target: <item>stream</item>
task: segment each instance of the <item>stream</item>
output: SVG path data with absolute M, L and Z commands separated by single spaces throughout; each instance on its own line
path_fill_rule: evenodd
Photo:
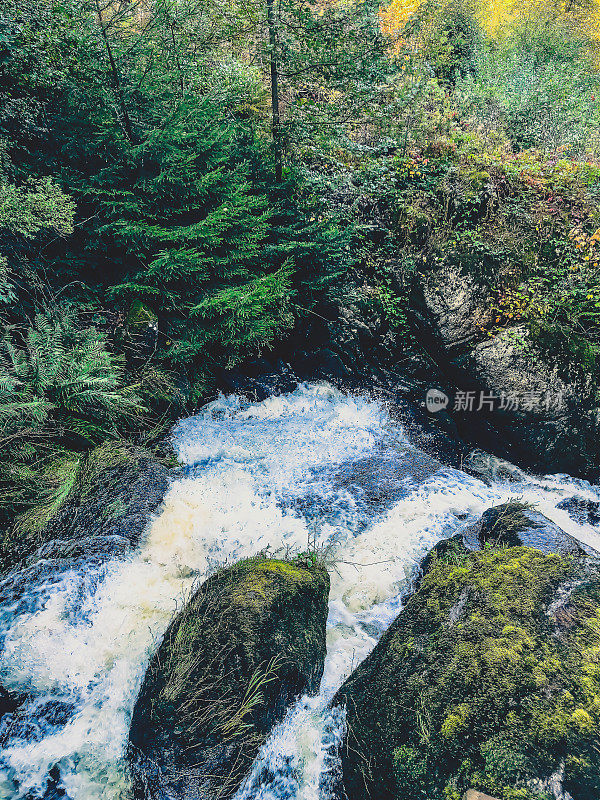
M 319 695 L 299 699 L 262 749 L 234 800 L 328 800 L 337 768 L 336 749 L 345 729 L 342 709 L 329 709 L 329 700 L 354 667 L 366 657 L 401 608 L 403 595 L 421 559 L 434 544 L 476 520 L 488 508 L 514 497 L 527 501 L 577 539 L 600 548 L 600 528 L 576 521 L 556 505 L 566 498 L 600 501 L 600 488 L 562 474 L 537 479 L 515 468 L 501 471 L 490 485 L 462 471 L 445 467 L 412 445 L 383 405 L 366 397 L 346 395 L 325 384 L 303 384 L 294 392 L 254 404 L 235 396 L 220 398 L 177 425 L 172 436 L 185 472 L 170 489 L 137 550 L 120 558 L 66 566 L 58 578 L 48 580 L 41 569 L 38 580 L 24 583 L 20 594 L 10 593 L 0 611 L 0 682 L 9 690 L 28 697 L 17 715 L 5 715 L 0 726 L 0 799 L 128 800 L 131 796 L 124 756 L 132 711 L 146 667 L 169 622 L 198 582 L 220 566 L 260 552 L 283 556 L 317 547 L 331 566 L 327 659 Z

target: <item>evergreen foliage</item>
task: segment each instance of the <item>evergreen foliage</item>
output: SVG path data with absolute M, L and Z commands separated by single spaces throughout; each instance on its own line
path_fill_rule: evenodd
M 237 148 L 236 123 L 226 119 L 213 124 L 216 109 L 208 104 L 181 114 L 164 129 L 129 151 L 128 158 L 98 177 L 99 186 L 88 190 L 105 221 L 98 231 L 99 241 L 121 250 L 126 280 L 108 289 L 109 297 L 124 301 L 141 300 L 154 309 L 165 326 L 162 352 L 173 362 L 183 365 L 201 357 L 205 369 L 209 360 L 231 362 L 252 347 L 267 344 L 289 321 L 291 265 L 278 257 L 277 247 L 269 244 L 272 210 L 266 196 L 253 188 L 249 165 Z
M 90 240 L 90 249 L 120 263 L 120 282 L 107 287 L 107 296 L 127 307 L 134 302 L 142 302 L 156 313 L 161 334 L 160 353 L 170 363 L 198 373 L 200 378 L 238 361 L 270 343 L 294 321 L 295 298 L 301 297 L 303 307 L 311 304 L 311 297 L 323 290 L 346 255 L 347 239 L 336 223 L 310 216 L 310 200 L 302 201 L 297 183 L 274 188 L 259 160 L 261 152 L 247 126 L 234 118 L 219 116 L 213 101 L 207 100 L 200 105 L 186 105 L 162 129 L 158 129 L 141 144 L 127 147 L 120 159 L 97 174 L 92 185 L 84 192 L 84 201 L 97 210 L 96 227 Z M 287 198 L 295 191 L 296 201 Z

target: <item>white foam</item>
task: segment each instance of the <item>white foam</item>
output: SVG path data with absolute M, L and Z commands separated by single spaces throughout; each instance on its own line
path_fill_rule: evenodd
M 128 558 L 112 561 L 99 570 L 99 581 L 85 583 L 82 575 L 67 571 L 60 582 L 43 590 L 45 600 L 36 612 L 22 612 L 7 623 L 5 645 L 0 658 L 0 674 L 4 685 L 73 704 L 67 724 L 48 726 L 38 737 L 11 738 L 1 757 L 0 799 L 42 795 L 51 769 L 58 764 L 62 786 L 71 800 L 126 800 L 131 796 L 124 755 L 132 709 L 147 663 L 171 617 L 195 584 L 218 566 L 264 551 L 273 553 L 305 550 L 309 541 L 322 545 L 334 541 L 336 562 L 332 576 L 326 667 L 319 696 L 301 699 L 272 734 L 239 796 L 245 800 L 324 799 L 323 784 L 344 719 L 326 710 L 328 702 L 347 675 L 374 647 L 378 637 L 399 612 L 399 597 L 416 564 L 436 541 L 451 534 L 489 507 L 516 495 L 539 504 L 539 509 L 576 537 L 598 539 L 597 530 L 577 524 L 555 504 L 574 494 L 598 500 L 598 489 L 563 475 L 534 480 L 520 473 L 520 481 L 489 486 L 456 470 L 431 468 L 420 475 L 400 470 L 394 497 L 374 510 L 356 483 L 370 478 L 353 474 L 352 463 L 367 456 L 376 462 L 383 450 L 402 464 L 411 448 L 381 406 L 367 398 L 349 397 L 325 385 L 303 385 L 294 393 L 251 404 L 234 397 L 222 397 L 176 427 L 174 437 L 181 460 L 190 466 L 190 475 L 171 487 L 139 550 Z

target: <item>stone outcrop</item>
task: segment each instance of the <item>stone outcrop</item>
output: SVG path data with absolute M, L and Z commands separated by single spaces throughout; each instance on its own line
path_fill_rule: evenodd
M 563 537 L 532 510 L 515 504 L 491 510 L 463 539 L 460 535 L 437 546 L 423 567 L 424 574 L 413 596 L 372 652 L 340 689 L 333 702 L 347 708 L 347 737 L 342 749 L 343 786 L 349 800 L 459 799 L 470 789 L 495 797 L 541 798 L 571 796 L 588 800 L 600 796 L 600 767 L 595 750 L 596 733 L 600 720 L 600 672 L 596 655 L 600 639 L 600 573 L 597 560 L 584 554 L 565 533 Z M 522 546 L 521 540 L 540 535 L 539 549 Z
M 598 553 L 583 545 L 534 508 L 516 501 L 512 501 L 487 510 L 476 524 L 465 531 L 463 537 L 465 543 L 471 550 L 491 544 L 499 546 L 524 546 L 534 548 L 548 554 L 554 553 L 566 556 L 579 556 L 586 552 L 593 556 Z
M 290 703 L 298 696 L 318 689 L 325 658 L 325 627 L 328 609 L 329 576 L 324 568 L 310 560 L 283 561 L 255 557 L 214 574 L 197 591 L 182 612 L 174 619 L 149 667 L 132 716 L 129 753 L 136 799 L 191 798 L 198 800 L 223 800 L 233 795 L 274 724 L 281 719 Z
M 460 431 L 464 431 L 470 420 L 478 425 L 477 416 L 484 417 L 497 434 L 496 443 L 492 432 L 484 446 L 502 455 L 501 438 L 505 438 L 510 459 L 543 472 L 565 471 L 574 474 L 596 474 L 600 466 L 598 443 L 600 428 L 600 408 L 593 388 L 580 379 L 565 378 L 557 364 L 550 364 L 526 328 L 516 325 L 489 335 L 492 300 L 489 288 L 471 272 L 445 263 L 443 269 L 430 269 L 415 275 L 412 305 L 415 325 L 424 344 L 431 354 L 442 374 L 460 391 L 484 392 L 488 396 L 518 398 L 517 408 L 512 402 L 496 403 L 493 411 L 485 406 L 482 414 L 457 412 L 454 416 Z

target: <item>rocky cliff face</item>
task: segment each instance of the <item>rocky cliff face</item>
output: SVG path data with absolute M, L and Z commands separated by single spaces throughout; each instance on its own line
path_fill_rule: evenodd
M 490 335 L 485 329 L 489 319 L 492 300 L 489 288 L 471 274 L 457 267 L 444 265 L 444 269 L 432 269 L 415 276 L 412 300 L 416 326 L 425 345 L 433 355 L 442 373 L 460 389 L 479 391 L 510 399 L 504 405 L 497 403 L 493 413 L 488 414 L 489 424 L 507 441 L 512 459 L 543 472 L 595 473 L 599 466 L 598 435 L 600 431 L 600 409 L 595 390 L 582 379 L 566 379 L 556 364 L 550 364 L 525 327 L 514 326 Z M 470 415 L 464 414 L 457 420 L 461 429 Z
M 507 800 L 566 797 L 566 791 L 579 800 L 588 800 L 600 796 L 600 769 L 596 752 L 600 707 L 600 670 L 596 661 L 600 634 L 600 575 L 597 561 L 583 555 L 567 536 L 555 536 L 558 552 L 549 552 L 547 535 L 539 539 L 545 552 L 513 542 L 516 536 L 532 536 L 540 520 L 527 520 L 527 509 L 501 509 L 485 518 L 474 534 L 487 543 L 483 550 L 468 550 L 460 536 L 439 545 L 429 559 L 420 586 L 369 657 L 344 684 L 333 701 L 347 708 L 348 733 L 342 754 L 344 788 L 350 800 L 413 800 L 460 800 L 464 791 L 473 788 Z
M 274 724 L 281 719 L 293 698 L 317 690 L 323 670 L 329 585 L 327 570 L 309 560 L 281 561 L 257 557 L 220 571 L 203 584 L 170 626 L 148 670 L 134 710 L 130 734 L 130 758 L 136 798 L 191 798 L 213 800 L 232 797 Z

